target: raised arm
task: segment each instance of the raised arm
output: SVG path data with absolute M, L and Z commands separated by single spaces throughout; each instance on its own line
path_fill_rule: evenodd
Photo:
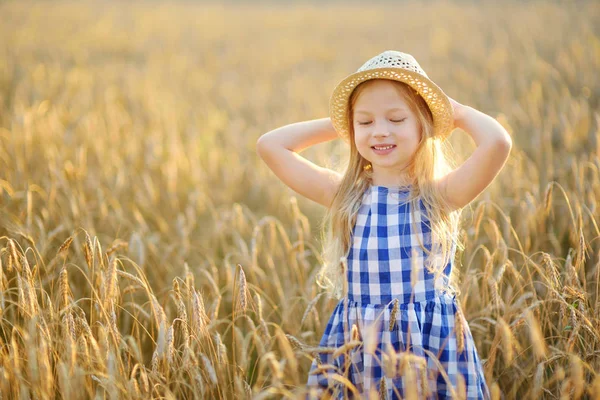
M 257 152 L 276 176 L 297 193 L 326 207 L 330 206 L 342 176 L 335 171 L 318 166 L 298 154 L 304 149 L 316 144 L 338 138 L 338 134 L 333 127 L 329 118 L 323 118 L 294 123 L 280 127 L 262 135 L 257 142 Z
M 470 157 L 460 166 L 439 180 L 441 188 L 450 204 L 455 208 L 462 208 L 471 202 L 486 188 L 490 185 L 505 164 L 512 147 L 512 140 L 508 133 L 500 123 L 492 117 L 471 107 L 463 105 L 450 98 L 455 111 L 455 126 L 465 131 L 474 141 L 477 147 Z

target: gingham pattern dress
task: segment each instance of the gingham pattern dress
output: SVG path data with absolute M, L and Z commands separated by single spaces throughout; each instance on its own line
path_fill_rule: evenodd
M 357 393 L 365 398 L 378 398 L 385 390 L 389 399 L 405 398 L 408 390 L 417 391 L 419 399 L 452 398 L 452 392 L 463 385 L 468 399 L 489 399 L 490 395 L 484 377 L 480 360 L 469 328 L 458 308 L 455 296 L 441 289 L 447 287 L 453 256 L 438 277 L 423 266 L 426 254 L 419 244 L 419 237 L 426 249 L 431 250 L 431 231 L 422 200 L 417 198 L 418 208 L 415 214 L 411 214 L 412 203 L 407 201 L 412 186 L 394 187 L 371 185 L 365 192 L 359 209 L 347 258 L 347 293 L 336 306 L 329 320 L 319 345 L 331 350 L 317 353 L 308 375 L 308 386 L 314 390 L 326 388 L 339 398 L 355 398 Z M 458 351 L 455 321 L 459 317 L 463 322 L 463 351 Z M 342 383 L 345 379 L 353 384 L 358 393 L 347 390 L 348 385 Z M 348 351 L 332 351 L 345 345 Z M 411 281 L 412 265 L 416 268 Z M 452 256 L 456 249 L 453 242 Z

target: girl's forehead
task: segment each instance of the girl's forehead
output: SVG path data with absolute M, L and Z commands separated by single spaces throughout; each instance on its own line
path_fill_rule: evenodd
M 399 92 L 398 88 L 393 85 L 392 83 L 384 81 L 377 82 L 369 82 L 369 86 L 364 87 L 359 94 L 355 102 L 355 113 L 373 111 L 370 109 L 382 110 L 387 111 L 395 109 L 401 109 L 408 110 L 409 108 L 407 103 L 403 96 Z
M 363 98 L 360 98 L 356 101 L 354 109 L 354 114 L 369 114 L 375 112 L 410 112 L 410 108 L 408 104 L 397 92 L 395 96 L 387 96 L 383 95 L 373 96 L 367 96 Z
M 385 107 L 380 111 L 387 112 L 391 112 L 396 111 L 403 112 L 401 111 L 408 112 L 409 112 L 409 109 L 405 107 L 392 106 L 390 107 Z M 370 114 L 370 111 L 367 109 L 357 109 L 356 111 L 355 109 L 355 114 Z

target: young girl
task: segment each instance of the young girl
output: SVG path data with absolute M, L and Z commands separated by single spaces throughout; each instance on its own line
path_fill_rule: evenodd
M 512 146 L 510 135 L 494 118 L 451 99 L 431 80 L 411 55 L 395 51 L 386 51 L 371 59 L 337 85 L 330 100 L 330 117 L 287 125 L 262 135 L 257 142 L 257 152 L 278 177 L 296 192 L 326 207 L 327 234 L 324 244 L 326 262 L 319 276 L 319 284 L 335 293 L 340 300 L 332 314 L 320 342 L 321 349 L 315 355 L 308 378 L 309 387 L 337 397 L 442 398 L 465 395 L 470 399 L 490 397 L 472 336 L 457 299 L 456 271 L 453 266 L 456 247 L 463 248 L 458 239 L 459 212 L 490 184 L 504 165 Z M 314 164 L 297 154 L 308 146 L 340 137 L 349 144 L 349 162 L 343 175 Z M 456 126 L 468 133 L 478 145 L 472 155 L 458 168 L 451 168 L 444 143 Z

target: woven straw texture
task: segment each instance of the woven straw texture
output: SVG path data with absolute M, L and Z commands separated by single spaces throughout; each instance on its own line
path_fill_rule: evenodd
M 340 136 L 347 142 L 349 138 L 349 117 L 348 113 L 349 99 L 352 92 L 360 83 L 373 79 L 389 79 L 403 82 L 409 85 L 421 95 L 428 105 L 433 115 L 435 135 L 444 140 L 448 137 L 453 128 L 453 108 L 447 96 L 436 84 L 431 81 L 415 59 L 409 54 L 388 50 L 370 59 L 354 73 L 345 78 L 335 87 L 330 100 L 330 117 L 333 125 Z

